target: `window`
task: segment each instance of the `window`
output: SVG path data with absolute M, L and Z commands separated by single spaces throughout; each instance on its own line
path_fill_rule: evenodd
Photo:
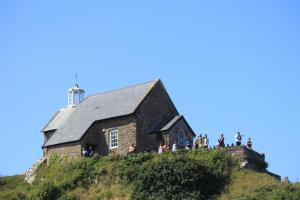
M 182 129 L 178 131 L 178 143 L 181 145 L 185 145 L 185 134 L 183 130 Z
M 110 147 L 111 149 L 113 148 L 117 148 L 118 146 L 118 130 L 116 129 L 112 129 L 114 130 L 110 130 L 109 133 L 110 142 L 108 143 L 110 143 Z
M 73 95 L 72 91 L 69 91 L 68 94 L 68 106 L 72 106 L 73 104 Z

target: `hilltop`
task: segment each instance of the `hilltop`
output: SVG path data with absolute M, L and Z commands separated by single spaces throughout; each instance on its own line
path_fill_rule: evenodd
M 82 158 L 74 160 L 53 156 L 47 162 L 40 165 L 37 170 L 34 182 L 30 185 L 24 182 L 24 176 L 1 177 L 0 182 L 0 199 L 118 199 L 131 199 L 135 200 L 144 199 L 162 200 L 169 199 L 206 199 L 229 200 L 235 199 L 248 200 L 262 200 L 277 199 L 300 200 L 300 187 L 299 183 L 294 184 L 281 182 L 277 179 L 264 172 L 264 169 L 256 170 L 246 169 L 240 168 L 240 164 L 234 157 L 222 150 L 214 150 L 202 151 L 194 150 L 190 151 L 167 152 L 163 154 L 145 153 L 141 153 L 130 156 L 108 156 L 104 157 L 96 156 L 89 158 Z M 264 168 L 268 165 L 260 165 Z

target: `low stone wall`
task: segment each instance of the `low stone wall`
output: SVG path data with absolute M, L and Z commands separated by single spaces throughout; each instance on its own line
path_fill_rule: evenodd
M 45 151 L 46 156 L 49 157 L 52 155 L 56 154 L 60 156 L 64 156 L 72 158 L 76 158 L 81 157 L 81 146 L 79 143 L 75 142 L 73 143 L 68 143 L 52 146 L 46 148 Z
M 246 168 L 254 169 L 260 171 L 266 171 L 267 165 L 266 161 L 265 160 L 265 155 L 263 154 L 261 154 L 244 146 L 239 146 L 241 147 L 235 147 L 227 148 L 225 151 L 227 152 L 240 162 L 241 166 L 241 167 Z

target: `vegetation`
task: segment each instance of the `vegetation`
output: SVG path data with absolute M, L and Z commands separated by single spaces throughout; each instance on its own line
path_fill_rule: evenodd
M 116 156 L 84 158 L 73 160 L 56 156 L 51 157 L 48 163 L 40 165 L 36 173 L 35 180 L 31 186 L 24 182 L 24 176 L 20 176 L 4 177 L 0 178 L 0 199 L 62 199 L 66 200 L 85 199 L 131 199 L 135 200 L 144 199 L 153 199 L 157 200 L 162 199 L 210 199 L 227 200 L 231 199 L 252 200 L 260 199 L 264 200 L 275 199 L 273 200 L 285 199 L 292 200 L 300 199 L 300 184 L 292 184 L 279 182 L 274 178 L 266 174 L 248 170 L 243 170 L 238 168 L 238 164 L 227 154 L 221 151 L 180 151 L 175 153 L 169 152 L 161 155 L 148 153 L 142 153 L 131 156 Z
M 0 177 L 0 199 L 10 200 L 14 200 L 25 199 L 28 193 L 27 192 L 29 189 L 29 185 L 24 182 L 24 176 L 20 175 L 15 175 L 17 176 Z
M 206 199 L 214 196 L 222 190 L 226 183 L 228 175 L 231 171 L 223 171 L 219 169 L 230 170 L 231 160 L 227 154 L 212 154 L 210 157 L 210 161 L 206 160 L 196 159 L 196 156 L 202 157 L 199 152 L 193 155 L 186 156 L 183 152 L 176 155 L 167 156 L 163 156 L 159 159 L 153 162 L 149 162 L 142 167 L 137 180 L 136 186 L 132 195 L 132 199 L 151 199 L 156 200 L 163 199 Z M 213 163 L 217 156 L 222 162 Z

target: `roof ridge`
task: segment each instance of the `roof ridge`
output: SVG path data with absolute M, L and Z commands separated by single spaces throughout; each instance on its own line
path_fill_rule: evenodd
M 103 92 L 101 92 L 87 96 L 85 99 L 87 99 L 87 98 L 95 96 L 104 94 L 114 92 L 119 90 L 123 90 L 129 88 L 136 87 L 134 86 L 144 85 L 148 84 L 152 82 L 155 83 L 159 81 L 161 79 L 156 79 L 154 80 L 153 80 L 142 83 L 135 84 L 120 88 L 114 89 L 109 91 Z

